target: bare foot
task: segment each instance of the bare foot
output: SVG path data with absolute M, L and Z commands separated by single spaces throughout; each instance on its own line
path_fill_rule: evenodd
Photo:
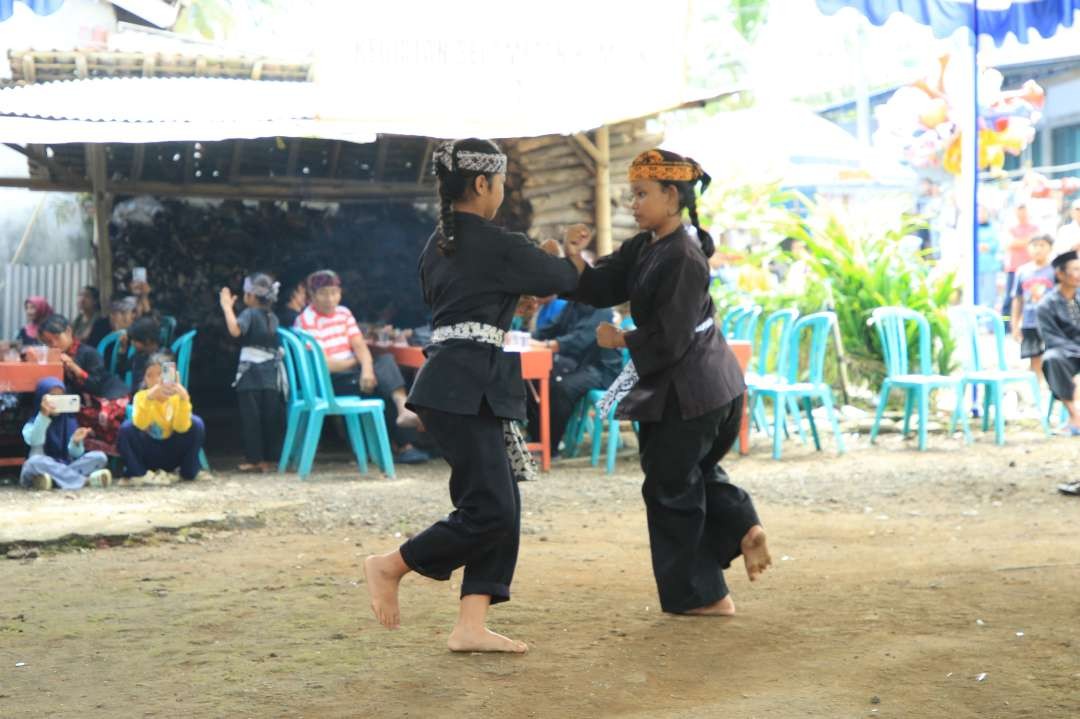
M 765 530 L 759 525 L 755 525 L 745 534 L 741 541 L 740 546 L 749 579 L 754 582 L 771 564 L 771 557 L 767 547 Z
M 402 428 L 417 429 L 421 429 L 423 425 L 419 415 L 408 409 L 402 408 L 398 413 L 396 421 L 397 426 Z
M 523 654 L 527 652 L 528 648 L 524 642 L 517 641 L 491 631 L 484 627 L 471 628 L 460 625 L 456 625 L 449 636 L 448 643 L 449 650 L 456 652 L 502 652 Z
M 683 612 L 682 614 L 698 616 L 722 616 L 729 617 L 735 615 L 735 606 L 730 594 L 729 594 L 722 599 L 709 605 L 708 605 Z
M 364 574 L 370 597 L 370 604 L 374 614 L 380 623 L 389 629 L 399 628 L 400 623 L 400 616 L 398 600 L 398 592 L 401 576 L 392 570 L 393 564 L 387 556 L 373 555 L 365 558 L 363 565 Z

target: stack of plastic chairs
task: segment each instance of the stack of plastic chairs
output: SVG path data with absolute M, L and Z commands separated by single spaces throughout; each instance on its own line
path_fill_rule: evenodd
M 831 312 L 820 312 L 803 317 L 797 320 L 791 330 L 788 347 L 779 365 L 777 375 L 767 375 L 747 383 L 748 387 L 757 402 L 763 397 L 771 398 L 774 407 L 773 438 L 773 459 L 781 459 L 785 420 L 789 405 L 801 403 L 806 412 L 816 448 L 821 450 L 821 444 L 813 414 L 813 401 L 819 401 L 824 406 L 836 440 L 838 451 L 843 454 L 845 447 L 833 403 L 831 386 L 824 381 L 824 363 L 827 344 L 836 316 Z M 806 379 L 801 379 L 799 346 L 804 332 L 810 333 L 811 348 L 806 369 Z

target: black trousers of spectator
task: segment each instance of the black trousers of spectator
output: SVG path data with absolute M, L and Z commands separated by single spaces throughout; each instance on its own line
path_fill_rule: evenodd
M 400 369 L 390 354 L 375 355 L 373 367 L 377 385 L 372 393 L 362 392 L 360 388 L 360 370 L 343 373 L 332 374 L 331 378 L 335 395 L 357 395 L 364 398 L 382 398 L 385 404 L 384 415 L 388 432 L 392 440 L 399 446 L 412 443 L 415 436 L 415 430 L 398 428 L 396 422 L 398 413 L 393 394 L 397 389 L 405 388 L 405 382 Z
M 451 468 L 449 488 L 454 511 L 399 547 L 403 560 L 413 571 L 435 580 L 447 580 L 455 569 L 465 566 L 460 596 L 475 594 L 490 595 L 492 604 L 508 600 L 517 559 L 520 534 L 520 496 L 505 446 L 502 420 L 494 416 L 485 400 L 478 415 L 460 415 L 424 408 L 418 410 L 429 434 L 433 436 Z
M 741 554 L 741 539 L 751 527 L 760 523 L 749 494 L 728 481 L 728 477 L 718 463 L 730 449 L 738 436 L 743 400 L 741 396 L 719 409 L 699 417 L 687 420 L 682 419 L 674 390 L 670 390 L 661 422 L 640 422 L 640 457 L 645 476 L 642 492 L 646 505 L 653 569 L 663 611 L 677 613 L 715 603 L 729 594 L 722 572 Z
M 1074 396 L 1075 388 L 1074 376 L 1080 372 L 1080 358 L 1067 355 L 1057 348 L 1046 350 L 1042 356 L 1043 360 L 1042 370 L 1053 396 L 1060 400 L 1072 401 Z
M 1012 304 L 1016 289 L 1015 285 L 1017 273 L 1014 271 L 1006 273 L 1005 292 L 1003 303 L 1001 308 L 1001 312 L 1004 319 L 1006 332 L 1011 331 L 1011 322 Z
M 557 454 L 559 443 L 562 440 L 577 403 L 590 389 L 605 389 L 615 379 L 595 366 L 588 366 L 566 370 L 566 365 L 560 367 L 557 359 L 549 380 L 551 442 L 553 454 Z M 530 436 L 537 441 L 540 435 L 540 420 L 539 405 L 529 393 L 527 405 Z
M 242 442 L 247 463 L 277 463 L 282 443 L 282 429 L 284 425 L 284 407 L 282 393 L 276 389 L 255 389 L 253 390 L 238 390 L 237 395 L 241 418 L 241 426 Z

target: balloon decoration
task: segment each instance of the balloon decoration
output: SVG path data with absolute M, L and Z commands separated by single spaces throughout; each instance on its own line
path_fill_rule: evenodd
M 964 100 L 956 90 L 956 85 L 968 79 L 958 76 L 949 66 L 949 56 L 943 54 L 933 75 L 919 80 L 897 90 L 889 101 L 876 110 L 879 126 L 877 142 L 899 146 L 905 160 L 916 168 L 940 167 L 954 175 L 960 174 L 962 138 L 967 128 L 964 124 Z M 1003 75 L 994 68 L 980 68 L 978 92 L 979 169 L 994 172 L 1002 170 L 1007 154 L 1017 156 L 1035 139 L 1035 129 L 1045 102 L 1045 91 L 1035 81 L 1029 80 L 1018 90 L 1002 91 Z

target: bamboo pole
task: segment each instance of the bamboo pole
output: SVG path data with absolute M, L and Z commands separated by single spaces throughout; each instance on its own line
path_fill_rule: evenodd
M 595 146 L 597 151 L 596 162 L 595 191 L 595 213 L 597 256 L 605 256 L 612 252 L 611 192 L 610 183 L 610 144 L 609 127 L 602 126 L 595 132 Z
M 86 144 L 94 207 L 94 245 L 96 256 L 99 295 L 107 302 L 113 292 L 112 250 L 109 232 L 109 219 L 112 207 L 112 197 L 107 193 L 106 176 L 107 178 L 105 146 L 101 144 Z

